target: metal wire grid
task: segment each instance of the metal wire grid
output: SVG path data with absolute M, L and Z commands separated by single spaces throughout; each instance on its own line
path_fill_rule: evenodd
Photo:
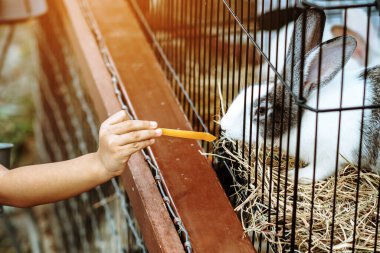
M 142 24 L 146 30 L 147 36 L 151 43 L 186 114 L 195 129 L 218 133 L 217 126 L 213 120 L 213 115 L 217 115 L 223 107 L 218 100 L 220 99 L 227 109 L 231 100 L 242 87 L 247 91 L 248 84 L 268 80 L 270 71 L 274 73 L 274 78 L 287 88 L 300 108 L 318 113 L 335 112 L 354 110 L 376 109 L 380 106 L 376 104 L 354 107 L 344 107 L 323 109 L 315 108 L 306 105 L 306 100 L 293 92 L 291 86 L 284 81 L 277 58 L 279 54 L 286 54 L 286 45 L 284 52 L 279 51 L 279 39 L 275 44 L 275 59 L 271 59 L 270 50 L 265 50 L 265 44 L 263 40 L 263 33 L 258 33 L 263 24 L 263 19 L 258 12 L 263 13 L 265 9 L 273 14 L 276 7 L 281 6 L 286 9 L 297 6 L 295 1 L 219 1 L 140 1 L 130 0 Z M 366 7 L 369 14 L 374 11 L 375 1 L 308 1 L 301 1 L 305 5 L 327 9 L 333 9 L 344 14 L 348 8 Z M 264 140 L 264 146 L 270 146 L 272 151 L 268 155 L 264 152 L 263 160 L 266 161 L 266 156 L 271 156 L 270 168 L 273 164 L 273 157 L 274 141 L 272 137 L 272 140 Z M 252 150 L 251 136 L 249 136 L 248 165 L 253 158 L 257 167 L 257 157 L 251 157 L 252 151 L 258 153 L 258 147 Z M 289 250 L 293 253 L 296 248 L 295 241 L 295 221 L 291 229 L 291 245 Z M 297 206 L 297 181 L 293 201 L 293 222 L 296 218 L 295 213 Z M 255 68 L 248 58 L 259 59 L 259 68 Z M 333 218 L 331 228 L 331 251 L 333 241 L 335 220 Z M 279 142 L 280 156 L 282 156 L 281 147 L 289 148 L 289 143 Z M 248 181 L 244 183 L 256 185 L 257 180 L 257 173 L 253 182 Z M 359 185 L 357 185 L 356 196 L 356 204 L 359 198 Z M 298 169 L 299 149 L 296 156 L 296 170 Z M 354 228 L 357 223 L 357 203 L 356 205 Z M 300 129 L 301 114 L 299 114 L 297 128 Z M 239 184 L 239 179 L 233 177 L 233 184 Z M 312 217 L 311 213 L 310 236 L 309 241 L 311 241 Z M 271 27 L 275 32 L 279 33 L 279 28 Z M 244 115 L 250 110 L 244 106 Z M 361 157 L 362 148 L 360 144 L 359 151 L 359 157 Z M 334 197 L 337 194 L 335 180 Z M 335 218 L 335 203 L 332 211 Z M 355 241 L 351 252 L 355 251 Z M 368 44 L 365 52 L 368 57 Z M 271 127 L 266 125 L 264 132 Z M 287 37 L 293 35 L 289 30 Z M 347 21 L 345 17 L 343 21 L 345 26 Z M 314 199 L 314 190 L 310 198 Z M 287 15 L 294 15 L 291 10 Z M 251 96 L 245 92 L 244 97 Z M 254 55 L 249 55 L 252 49 Z M 221 161 L 228 166 L 228 162 Z M 358 169 L 358 178 L 361 176 Z M 265 2 L 270 3 L 265 7 Z M 337 150 L 339 149 L 339 138 Z M 244 145 L 242 154 L 244 155 Z M 269 203 L 269 213 L 271 208 Z M 286 165 L 288 169 L 288 160 Z
M 52 162 L 72 158 L 95 150 L 97 146 L 98 131 L 97 127 L 99 123 L 92 110 L 92 106 L 81 85 L 81 80 L 76 63 L 73 59 L 71 51 L 60 27 L 62 27 L 57 17 L 50 13 L 48 22 L 41 23 L 43 27 L 38 31 L 41 54 L 41 62 L 45 71 L 41 76 L 41 82 L 42 107 L 48 118 L 41 114 L 43 125 L 45 148 Z M 135 221 L 126 195 L 117 179 L 113 179 L 107 184 L 97 187 L 92 191 L 84 193 L 78 197 L 63 201 L 55 205 L 55 213 L 61 226 L 55 226 L 56 234 L 62 234 L 63 246 L 67 252 L 126 252 L 147 252 Z

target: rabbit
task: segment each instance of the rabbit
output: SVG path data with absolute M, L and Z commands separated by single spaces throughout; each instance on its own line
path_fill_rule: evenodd
M 319 113 L 317 120 L 316 113 L 308 110 L 300 109 L 295 103 L 295 99 L 289 91 L 280 82 L 276 84 L 272 81 L 258 85 L 251 86 L 239 94 L 221 120 L 221 127 L 227 137 L 239 140 L 243 139 L 262 146 L 265 137 L 270 145 L 272 136 L 277 144 L 282 139 L 285 147 L 289 140 L 288 151 L 290 156 L 295 156 L 297 143 L 297 116 L 299 111 L 301 117 L 300 144 L 300 159 L 309 164 L 305 167 L 298 170 L 298 178 L 300 183 L 312 183 L 313 177 L 317 181 L 324 180 L 335 173 L 339 122 L 339 112 L 333 112 Z M 353 54 L 357 44 L 355 39 L 351 36 L 341 36 L 319 44 L 323 32 L 318 27 L 320 16 L 315 10 L 307 11 L 304 52 L 308 52 L 304 58 L 304 66 L 301 70 L 301 61 L 302 15 L 297 20 L 295 26 L 295 46 L 290 45 L 286 56 L 285 81 L 292 84 L 294 95 L 299 96 L 301 77 L 303 72 L 303 96 L 306 100 L 306 105 L 315 108 L 319 99 L 319 109 L 338 108 L 340 103 L 341 86 L 337 84 L 341 78 L 338 74 Z M 374 85 L 380 83 L 380 67 L 376 66 L 367 70 L 351 71 L 344 75 L 345 85 L 342 94 L 342 107 L 361 106 L 363 102 L 364 83 L 363 78 L 365 71 L 368 75 L 366 97 L 366 104 L 380 103 L 380 89 Z M 360 140 L 361 110 L 342 111 L 341 118 L 338 169 L 345 163 L 343 157 L 354 163 L 358 163 L 358 151 Z M 362 145 L 362 165 L 378 172 L 380 163 L 379 152 L 380 136 L 379 132 L 380 116 L 376 111 L 365 110 Z M 322 58 L 320 73 L 320 81 L 318 86 L 318 70 L 320 53 Z M 295 178 L 295 170 L 288 172 L 291 178 Z M 314 152 L 315 142 L 317 156 L 314 160 Z M 243 134 L 244 114 L 245 112 L 245 126 Z M 252 110 L 253 119 L 249 118 Z M 345 51 L 341 50 L 345 44 Z M 315 141 L 316 130 L 318 135 Z M 266 135 L 263 134 L 266 127 Z
M 244 104 L 246 107 L 246 113 L 250 113 L 251 104 L 249 101 L 252 95 L 252 100 L 258 102 L 260 92 L 260 97 L 265 97 L 266 92 L 269 88 L 265 81 L 260 85 L 255 85 L 248 87 L 246 91 L 242 91 L 235 99 L 228 110 L 221 120 L 221 128 L 226 131 L 226 136 L 235 139 L 242 139 L 243 137 L 241 132 L 243 128 L 241 127 L 235 127 L 236 123 L 235 120 L 243 121 L 243 114 L 241 113 L 244 109 Z M 297 35 L 295 34 L 297 39 L 301 35 L 303 26 L 302 22 L 306 15 L 306 24 L 308 33 L 306 37 L 307 38 L 305 48 L 309 50 L 313 47 L 319 44 L 323 29 L 323 23 L 325 19 L 324 13 L 313 9 L 306 11 L 298 17 L 296 24 L 299 30 Z M 293 46 L 290 42 L 287 55 L 287 60 L 292 60 L 297 63 L 297 56 L 293 52 Z M 246 120 L 247 126 L 244 130 L 249 131 L 249 120 Z M 273 83 L 269 85 L 273 88 Z M 244 101 L 244 97 L 246 97 L 246 102 Z M 291 40 L 294 40 L 293 35 Z M 289 56 L 292 54 L 293 58 Z M 255 137 L 256 135 L 251 136 Z

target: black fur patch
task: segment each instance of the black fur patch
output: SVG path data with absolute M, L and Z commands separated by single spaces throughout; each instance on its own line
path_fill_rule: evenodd
M 377 160 L 379 155 L 380 139 L 380 108 L 371 109 L 370 114 L 366 115 L 365 119 L 364 119 L 362 147 L 362 162 L 364 167 L 370 167 L 375 168 Z M 372 97 L 368 99 L 370 105 L 380 104 L 380 66 L 376 66 L 363 71 L 360 77 L 363 81 L 365 77 L 367 78 L 366 85 L 367 87 L 371 87 L 373 89 L 373 93 Z M 380 168 L 377 168 L 377 173 L 379 173 Z

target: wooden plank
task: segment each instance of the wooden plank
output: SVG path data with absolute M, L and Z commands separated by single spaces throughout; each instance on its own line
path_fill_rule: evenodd
M 244 235 L 241 225 L 228 200 L 213 170 L 207 160 L 198 153 L 201 149 L 196 141 L 163 137 L 151 148 L 162 172 L 178 211 L 189 233 L 195 252 L 254 252 L 253 246 Z M 125 86 L 126 91 L 137 115 L 141 119 L 158 121 L 161 127 L 177 128 L 190 130 L 190 126 L 173 93 L 166 78 L 131 9 L 125 0 L 104 1 L 100 0 L 92 0 L 90 3 L 92 10 Z
M 130 199 L 132 207 L 141 229 L 146 245 L 150 252 L 184 252 L 183 247 L 180 241 L 176 230 L 172 222 L 166 209 L 151 172 L 142 154 L 138 153 L 130 158 L 128 165 L 129 167 L 122 176 L 125 188 Z M 73 48 L 87 86 L 87 90 L 94 103 L 96 111 L 100 120 L 103 120 L 109 115 L 117 111 L 121 108 L 114 93 L 114 89 L 111 83 L 111 78 L 105 66 L 96 42 L 89 28 L 76 0 L 67 0 L 55 1 L 51 0 L 48 7 L 57 9 L 63 21 L 65 30 L 68 35 L 70 43 Z

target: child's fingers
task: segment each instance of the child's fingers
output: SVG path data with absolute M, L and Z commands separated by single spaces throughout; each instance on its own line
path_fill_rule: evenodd
M 157 123 L 152 121 L 129 120 L 128 120 L 115 124 L 113 124 L 110 128 L 111 132 L 114 134 L 120 135 L 135 131 L 143 130 L 148 129 L 154 129 L 157 127 Z
M 155 140 L 153 139 L 149 139 L 151 140 L 146 140 L 139 142 L 137 142 L 125 145 L 123 150 L 124 156 L 129 156 L 136 152 L 149 146 L 153 144 L 154 144 Z
M 105 125 L 112 125 L 128 120 L 128 118 L 126 112 L 123 110 L 120 111 L 114 114 L 107 119 L 102 123 Z
M 162 135 L 162 133 L 161 129 L 156 129 L 158 130 L 145 130 L 135 131 L 121 135 L 117 136 L 117 144 L 121 146 L 122 146 L 133 143 L 151 139 L 158 137 Z

